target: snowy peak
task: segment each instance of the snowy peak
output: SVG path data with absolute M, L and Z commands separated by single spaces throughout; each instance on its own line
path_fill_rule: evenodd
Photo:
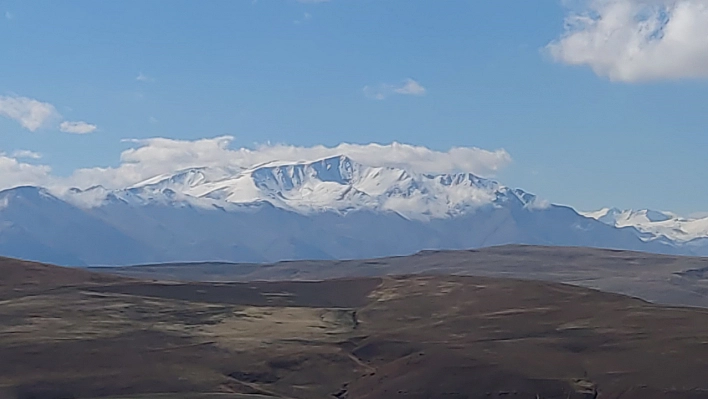
M 500 187 L 497 183 L 485 180 L 471 174 L 437 175 L 416 174 L 400 168 L 367 166 L 344 156 L 338 156 L 307 163 L 259 167 L 246 173 L 249 177 L 248 181 L 264 200 L 303 212 L 327 210 L 347 211 L 359 209 L 395 212 L 412 219 L 449 216 L 464 202 L 467 209 L 472 204 L 492 203 L 495 198 L 494 191 Z M 238 193 L 232 192 L 227 198 L 234 202 Z
M 640 224 L 659 223 L 669 221 L 678 217 L 672 213 L 644 209 L 642 210 L 621 210 L 617 208 L 604 208 L 600 210 L 592 212 L 579 212 L 584 216 L 592 218 L 617 227 L 634 226 Z
M 128 188 L 155 187 L 172 187 L 177 186 L 185 188 L 192 187 L 204 182 L 207 180 L 206 174 L 207 168 L 192 168 L 180 171 L 173 174 L 164 175 L 160 175 L 136 184 Z
M 232 175 L 239 172 L 220 168 L 198 167 L 200 168 L 190 168 L 178 171 L 174 173 L 159 175 L 128 187 L 128 189 L 134 189 L 139 188 L 157 191 L 167 188 L 177 192 L 182 192 L 189 189 L 206 183 L 219 181 Z
M 594 219 L 613 226 L 616 224 L 617 216 L 623 212 L 617 208 L 603 208 L 596 211 L 582 212 L 582 211 L 578 213 L 588 218 Z
M 587 213 L 582 217 L 567 207 L 553 206 L 531 194 L 469 173 L 427 174 L 404 168 L 367 165 L 347 157 L 338 156 L 306 162 L 272 162 L 249 168 L 229 170 L 221 168 L 197 167 L 157 176 L 128 187 L 113 189 L 100 186 L 55 193 L 36 187 L 21 187 L 0 192 L 0 253 L 68 264 L 113 264 L 214 259 L 256 262 L 288 259 L 365 258 L 411 253 L 427 248 L 470 248 L 511 243 L 592 246 L 708 256 L 708 218 L 682 218 L 666 212 L 607 209 Z M 86 233 L 78 240 L 65 233 L 78 227 Z
M 462 186 L 482 188 L 491 190 L 495 190 L 500 187 L 498 183 L 492 180 L 482 178 L 470 173 L 458 173 L 455 174 L 426 175 L 427 178 L 437 180 L 441 185 L 448 186 Z
M 616 208 L 605 208 L 598 211 L 590 212 L 580 212 L 581 215 L 595 219 L 609 225 L 616 227 L 633 227 L 642 232 L 648 234 L 654 238 L 665 237 L 675 241 L 684 242 L 708 237 L 708 217 L 700 218 L 686 218 L 678 216 L 672 213 L 645 209 L 641 210 L 620 210 Z
M 406 218 L 423 220 L 454 217 L 470 213 L 483 206 L 531 208 L 539 203 L 534 195 L 505 187 L 495 181 L 482 178 L 470 173 L 438 174 L 422 174 L 400 168 L 364 165 L 346 156 L 337 156 L 308 162 L 286 163 L 271 162 L 243 170 L 232 170 L 204 167 L 186 169 L 170 174 L 159 175 L 123 189 L 113 190 L 97 187 L 85 190 L 71 190 L 64 195 L 72 204 L 91 208 L 118 202 L 131 205 L 168 204 L 174 206 L 225 207 L 266 202 L 276 207 L 304 214 L 320 212 L 346 212 L 361 210 L 398 213 Z
M 257 187 L 264 190 L 271 191 L 290 191 L 298 189 L 306 185 L 316 183 L 334 183 L 340 185 L 346 185 L 351 184 L 354 174 L 354 164 L 348 157 L 334 157 L 307 164 L 297 164 L 260 167 L 250 171 L 250 175 Z
M 635 216 L 640 216 L 648 222 L 653 223 L 662 222 L 670 220 L 676 216 L 669 213 L 649 210 L 643 210 L 638 212 Z
M 10 189 L 0 191 L 0 210 L 6 209 L 12 205 L 22 204 L 34 206 L 48 201 L 54 203 L 64 203 L 61 199 L 54 195 L 48 190 L 44 188 L 32 186 L 20 186 Z
M 40 198 L 55 198 L 48 190 L 40 187 L 30 186 L 21 186 L 10 189 L 0 191 L 0 198 L 7 200 L 15 200 L 19 199 L 30 200 L 34 200 Z

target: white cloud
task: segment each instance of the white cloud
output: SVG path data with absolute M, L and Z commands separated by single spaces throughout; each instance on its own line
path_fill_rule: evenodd
M 287 162 L 312 161 L 332 156 L 345 155 L 360 163 L 372 166 L 402 167 L 422 173 L 441 173 L 461 171 L 474 173 L 483 176 L 492 175 L 512 161 L 510 155 L 504 150 L 489 151 L 477 148 L 458 147 L 445 151 L 435 151 L 425 147 L 394 143 L 388 145 L 372 144 L 365 145 L 353 144 L 344 144 L 334 147 L 317 146 L 303 147 L 280 144 L 261 145 L 254 148 L 230 149 L 233 137 L 226 136 L 190 141 L 157 138 L 129 141 L 135 145 L 120 155 L 121 164 L 114 168 L 91 168 L 77 170 L 70 179 L 55 183 L 66 187 L 73 186 L 84 188 L 98 184 L 111 188 L 126 187 L 154 176 L 192 167 L 212 167 L 239 170 L 274 161 Z
M 154 78 L 147 76 L 141 72 L 137 75 L 136 79 L 137 81 L 144 82 L 154 82 Z
M 549 202 L 550 201 L 539 199 L 535 197 L 529 201 L 524 207 L 527 209 L 532 210 L 545 210 L 551 207 L 551 203 Z
M 60 131 L 67 133 L 78 134 L 88 134 L 93 132 L 97 130 L 97 126 L 92 124 L 81 121 L 71 122 L 73 121 L 65 121 L 60 124 Z
M 24 128 L 32 132 L 44 127 L 51 127 L 58 128 L 62 132 L 78 134 L 85 134 L 93 132 L 97 129 L 96 125 L 91 124 L 84 122 L 76 122 L 66 121 L 62 122 L 57 126 L 57 123 L 63 119 L 62 115 L 58 112 L 54 105 L 34 99 L 18 96 L 0 96 L 0 116 L 15 120 Z
M 14 120 L 20 123 L 24 128 L 33 132 L 46 125 L 51 121 L 61 117 L 54 106 L 48 103 L 41 102 L 37 100 L 24 97 L 14 96 L 0 96 L 0 115 Z
M 11 157 L 19 159 L 40 159 L 42 158 L 42 154 L 28 150 L 15 150 L 11 155 Z
M 405 95 L 422 96 L 426 94 L 426 88 L 414 79 L 408 78 L 405 81 L 398 85 L 388 84 L 381 84 L 377 86 L 365 86 L 362 90 L 366 97 L 378 100 L 383 100 L 392 95 Z
M 51 175 L 51 168 L 45 165 L 35 165 L 24 163 L 13 157 L 0 153 L 0 189 L 4 189 L 27 185 L 32 185 L 43 186 L 52 184 Z
M 708 2 L 704 0 L 588 0 L 581 5 L 581 12 L 572 11 L 566 19 L 566 31 L 560 38 L 547 46 L 547 50 L 556 61 L 572 65 L 585 65 L 591 67 L 596 74 L 617 81 L 633 82 L 668 79 L 699 78 L 708 78 Z
M 394 89 L 395 92 L 399 94 L 420 96 L 425 95 L 426 89 L 415 80 L 409 78 L 406 80 L 404 85 L 400 87 Z
M 489 176 L 511 163 L 511 156 L 504 150 L 489 151 L 472 147 L 456 147 L 446 151 L 436 151 L 420 146 L 396 143 L 386 145 L 376 144 L 361 145 L 357 144 L 341 144 L 335 147 L 316 146 L 304 147 L 281 144 L 267 144 L 249 148 L 230 149 L 233 138 L 227 136 L 190 141 L 158 138 L 128 141 L 134 146 L 120 154 L 120 164 L 116 167 L 103 168 L 99 167 L 78 169 L 69 178 L 52 176 L 50 167 L 19 162 L 20 157 L 36 158 L 30 151 L 17 151 L 11 156 L 0 153 L 0 189 L 30 184 L 43 186 L 60 192 L 71 187 L 87 188 L 96 185 L 102 185 L 108 188 L 123 188 L 155 176 L 192 167 L 211 167 L 236 171 L 272 162 L 292 162 L 311 161 L 334 156 L 344 155 L 368 166 L 399 167 L 421 173 L 469 172 L 482 176 Z

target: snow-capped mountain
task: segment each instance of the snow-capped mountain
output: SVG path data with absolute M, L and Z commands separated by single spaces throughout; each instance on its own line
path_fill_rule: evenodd
M 344 213 L 356 210 L 395 212 L 409 219 L 426 220 L 433 218 L 449 218 L 465 214 L 483 205 L 508 201 L 519 201 L 525 206 L 543 206 L 534 196 L 519 190 L 511 190 L 493 181 L 467 173 L 453 174 L 419 174 L 396 168 L 366 166 L 341 155 L 308 163 L 286 164 L 267 164 L 236 172 L 207 168 L 194 168 L 152 178 L 122 190 L 107 190 L 102 187 L 94 187 L 84 191 L 72 189 L 62 197 L 79 206 L 95 207 L 116 199 L 134 204 L 182 202 L 204 207 L 267 202 L 278 208 L 306 214 L 328 211 Z
M 707 254 L 708 240 L 683 242 L 667 236 L 652 235 L 636 227 L 605 223 L 614 213 L 580 215 L 572 208 L 550 204 L 520 189 L 513 189 L 469 173 L 445 174 L 425 174 L 401 168 L 365 165 L 343 155 L 307 162 L 273 162 L 246 168 L 192 168 L 154 177 L 129 187 L 109 189 L 100 186 L 55 193 L 39 187 L 21 187 L 0 192 L 0 255 L 11 256 L 70 265 L 120 265 L 132 263 L 215 260 L 245 262 L 269 262 L 288 259 L 331 259 L 364 258 L 409 254 L 426 249 L 461 249 L 514 243 L 603 247 L 666 253 Z M 651 220 L 664 219 L 650 213 Z
M 592 212 L 580 212 L 585 216 L 592 218 L 612 226 L 619 227 L 633 227 L 646 234 L 649 239 L 655 239 L 660 237 L 664 237 L 676 242 L 685 243 L 695 240 L 708 239 L 708 217 L 698 218 L 685 218 L 669 212 L 665 212 L 649 210 L 620 210 L 616 208 L 604 208 L 600 210 Z

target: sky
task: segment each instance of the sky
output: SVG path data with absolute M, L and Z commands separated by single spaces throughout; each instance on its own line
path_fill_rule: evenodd
M 22 184 L 123 185 L 168 169 L 220 162 L 233 151 L 259 154 L 255 158 L 328 154 L 342 145 L 360 155 L 375 147 L 383 159 L 394 159 L 425 172 L 467 170 L 534 193 L 547 200 L 587 211 L 603 207 L 668 210 L 685 215 L 708 211 L 706 175 L 708 168 L 708 5 L 705 0 L 592 0 L 482 1 L 341 0 L 103 1 L 3 0 L 0 9 L 0 189 Z

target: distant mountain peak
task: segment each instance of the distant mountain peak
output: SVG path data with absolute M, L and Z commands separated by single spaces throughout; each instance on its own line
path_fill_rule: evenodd
M 552 205 L 521 189 L 507 187 L 493 180 L 466 173 L 425 174 L 402 168 L 365 165 L 344 155 L 305 162 L 273 162 L 246 169 L 195 167 L 157 176 L 130 187 L 111 189 L 101 186 L 66 191 L 53 196 L 48 190 L 36 187 L 21 187 L 0 192 L 0 254 L 71 264 L 119 264 L 147 262 L 220 260 L 254 262 L 300 259 L 366 258 L 414 253 L 423 249 L 468 249 L 507 243 L 586 246 L 641 250 L 663 253 L 708 254 L 708 219 L 684 219 L 665 212 L 604 209 L 581 216 L 569 207 Z
M 594 212 L 582 212 L 581 214 L 615 227 L 633 227 L 645 234 L 652 239 L 663 237 L 670 239 L 674 241 L 685 242 L 708 237 L 708 217 L 700 218 L 684 218 L 669 212 L 659 211 L 647 209 L 633 210 L 632 209 L 622 210 L 615 208 L 605 208 Z
M 96 207 L 115 202 L 137 205 L 156 203 L 208 207 L 218 206 L 224 208 L 267 202 L 276 207 L 304 214 L 323 211 L 345 213 L 358 210 L 398 213 L 408 219 L 448 218 L 471 212 L 480 206 L 502 204 L 523 206 L 536 201 L 536 197 L 521 190 L 511 190 L 492 180 L 483 178 L 470 173 L 423 174 L 401 168 L 365 165 L 345 155 L 338 155 L 310 161 L 292 162 L 269 162 L 246 169 L 230 169 L 206 167 L 194 167 L 156 176 L 123 189 L 109 190 L 101 188 L 67 192 L 65 196 L 71 203 L 86 207 Z
M 8 198 L 8 197 L 32 199 L 35 198 L 56 198 L 48 189 L 40 187 L 34 186 L 19 186 L 13 188 L 0 191 L 0 197 Z

